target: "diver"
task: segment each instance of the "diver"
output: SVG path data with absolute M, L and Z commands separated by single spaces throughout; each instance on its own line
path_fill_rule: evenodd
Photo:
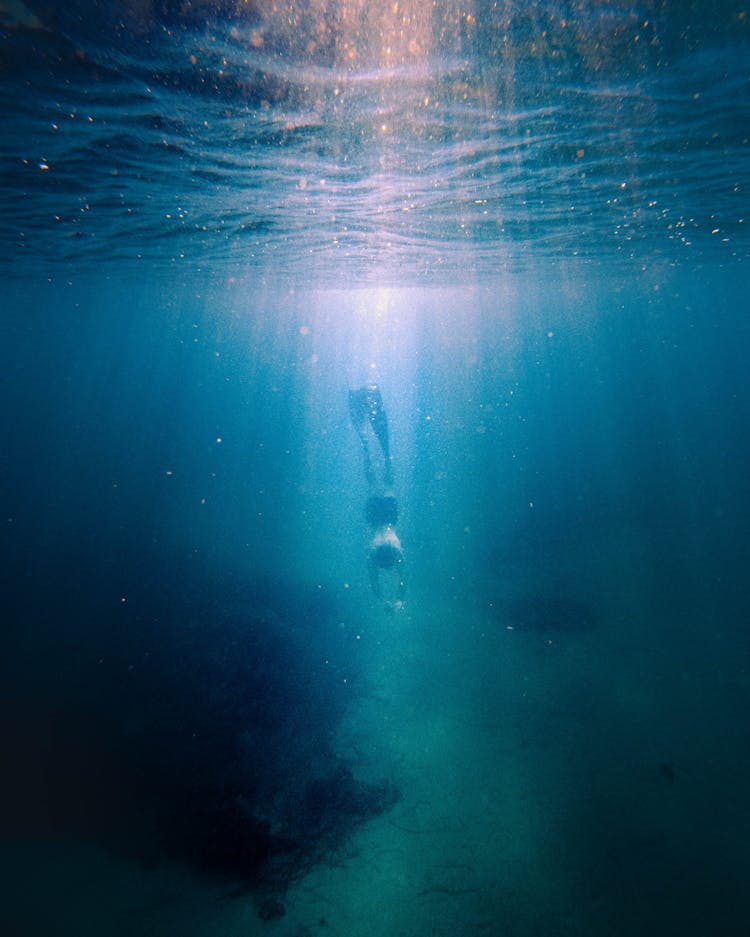
M 365 509 L 365 518 L 372 532 L 368 550 L 368 568 L 372 589 L 376 596 L 382 599 L 386 576 L 389 594 L 386 604 L 389 608 L 400 609 L 403 605 L 406 585 L 403 549 L 395 530 L 395 525 L 398 519 L 398 507 L 393 488 L 392 460 L 390 451 L 387 419 L 380 391 L 377 385 L 371 384 L 349 392 L 349 407 L 352 423 L 362 443 L 365 472 L 369 493 Z M 378 473 L 374 466 L 370 449 L 371 435 L 378 441 L 382 455 L 382 483 L 378 482 Z

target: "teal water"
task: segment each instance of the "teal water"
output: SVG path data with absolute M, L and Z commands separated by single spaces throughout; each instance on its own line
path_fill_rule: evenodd
M 4 933 L 23 935 L 455 935 L 743 934 L 748 917 L 748 533 L 748 127 L 747 18 L 735 5 L 581 3 L 365 6 L 340 4 L 70 4 L 55 12 L 32 2 L 1 5 L 3 140 L 0 150 L 2 276 L 3 722 L 5 750 L 0 819 Z M 366 568 L 365 479 L 347 391 L 377 381 L 388 415 L 408 584 L 404 608 L 390 610 L 372 594 Z

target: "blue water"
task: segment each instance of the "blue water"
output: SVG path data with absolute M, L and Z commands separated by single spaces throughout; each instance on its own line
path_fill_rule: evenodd
M 3 933 L 15 935 L 456 935 L 746 934 L 748 915 L 750 638 L 747 369 L 750 205 L 748 16 L 734 3 L 549 3 L 251 4 L 217 3 L 0 3 L 2 390 L 3 783 L 0 801 Z M 388 416 L 408 585 L 404 608 L 388 608 L 369 588 L 361 447 L 348 418 L 348 389 L 377 382 Z

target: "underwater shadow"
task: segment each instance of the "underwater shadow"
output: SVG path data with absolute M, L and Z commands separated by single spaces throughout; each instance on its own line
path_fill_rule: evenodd
M 7 738 L 12 797 L 0 814 L 0 828 L 17 836 L 69 834 L 150 865 L 177 860 L 204 877 L 226 882 L 234 891 L 255 893 L 262 918 L 281 916 L 284 889 L 313 865 L 336 854 L 361 824 L 391 808 L 400 795 L 389 782 L 359 780 L 355 766 L 336 752 L 336 734 L 340 721 L 364 689 L 363 663 L 353 613 L 325 588 L 265 580 L 239 586 L 228 579 L 186 587 L 178 576 L 173 587 L 157 578 L 133 588 L 120 608 L 89 592 L 68 599 L 75 608 L 62 629 L 42 622 L 36 640 L 29 643 L 35 659 L 18 658 L 19 674 L 10 691 L 16 727 Z

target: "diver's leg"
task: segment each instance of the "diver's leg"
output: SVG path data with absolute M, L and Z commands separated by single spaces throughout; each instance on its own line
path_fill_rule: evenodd
M 363 438 L 362 442 L 363 448 L 364 470 L 368 486 L 372 490 L 376 487 L 376 482 L 375 474 L 373 469 L 367 440 Z
M 371 385 L 367 390 L 368 416 L 374 433 L 382 449 L 384 460 L 384 482 L 389 488 L 392 484 L 392 469 L 387 418 L 380 392 L 376 385 Z
M 368 387 L 349 391 L 349 404 L 350 418 L 362 444 L 365 476 L 369 487 L 373 488 L 375 484 L 375 478 L 372 466 L 367 435 L 368 403 Z
M 357 390 L 349 390 L 349 410 L 352 423 L 361 438 L 365 435 L 368 412 L 368 388 L 364 387 Z

